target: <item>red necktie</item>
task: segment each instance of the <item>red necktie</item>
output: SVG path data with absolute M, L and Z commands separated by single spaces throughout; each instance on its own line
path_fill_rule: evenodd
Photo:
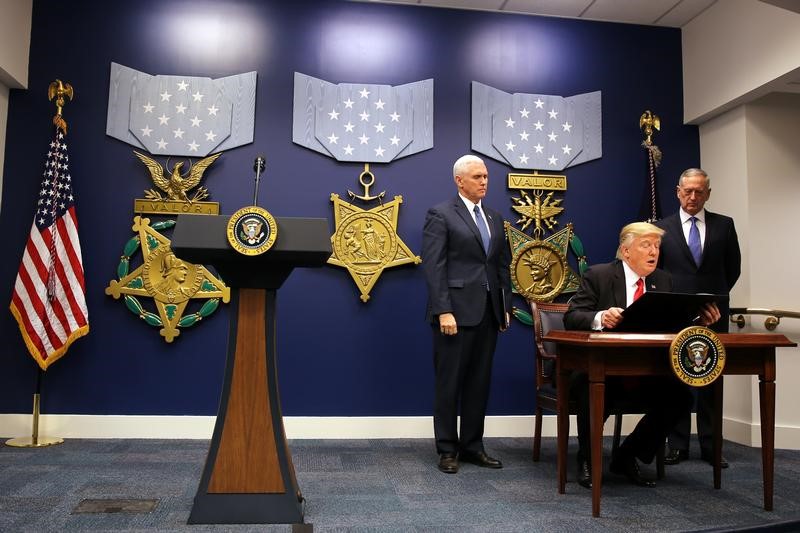
M 633 298 L 633 302 L 634 302 L 640 297 L 644 294 L 644 283 L 642 278 L 639 278 L 636 283 L 636 289 Z

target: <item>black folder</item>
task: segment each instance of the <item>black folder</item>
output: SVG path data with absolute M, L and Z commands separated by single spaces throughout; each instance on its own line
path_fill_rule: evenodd
M 727 303 L 728 296 L 715 294 L 689 294 L 668 292 L 648 291 L 622 312 L 623 320 L 614 331 L 635 332 L 644 332 L 675 333 L 694 324 L 704 304 L 715 301 L 720 308 Z

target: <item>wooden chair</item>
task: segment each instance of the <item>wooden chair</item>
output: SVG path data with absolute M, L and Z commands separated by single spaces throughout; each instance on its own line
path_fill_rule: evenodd
M 564 330 L 564 315 L 569 307 L 567 303 L 539 303 L 530 301 L 534 324 L 534 337 L 536 348 L 536 406 L 533 451 L 533 461 L 539 461 L 541 444 L 541 431 L 543 410 L 557 412 L 556 369 L 557 352 L 555 344 L 543 340 L 544 336 L 551 330 Z M 634 406 L 615 406 L 610 409 L 615 418 L 612 450 L 612 454 L 619 447 L 622 422 L 622 414 L 627 413 L 638 413 Z M 656 456 L 657 476 L 660 480 L 664 475 L 664 447 L 662 446 Z M 569 413 L 574 415 L 577 411 L 577 406 L 570 402 Z

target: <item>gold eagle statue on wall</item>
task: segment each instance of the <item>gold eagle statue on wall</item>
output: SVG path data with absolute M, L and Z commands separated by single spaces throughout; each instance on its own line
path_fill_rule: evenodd
M 640 129 L 642 129 L 645 135 L 644 143 L 647 145 L 652 145 L 652 140 L 653 130 L 660 131 L 660 118 L 649 110 L 645 110 L 643 114 L 640 117 L 639 123 Z
M 166 197 L 162 196 L 159 192 L 152 189 L 144 192 L 148 199 L 181 201 L 190 203 L 204 199 L 209 195 L 204 186 L 197 190 L 192 198 L 188 197 L 187 192 L 198 185 L 206 169 L 220 156 L 221 152 L 207 157 L 190 166 L 188 172 L 182 174 L 181 170 L 184 163 L 180 162 L 174 164 L 171 172 L 147 155 L 134 151 L 135 155 L 143 162 L 148 169 L 154 184 L 160 189 L 166 193 Z

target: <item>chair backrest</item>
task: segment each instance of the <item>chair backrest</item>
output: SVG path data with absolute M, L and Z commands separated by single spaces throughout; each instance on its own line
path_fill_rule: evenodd
M 547 342 L 542 339 L 550 330 L 564 330 L 564 315 L 570 305 L 563 303 L 539 303 L 530 301 L 534 323 L 534 337 L 536 348 L 537 385 L 541 385 L 547 382 L 552 382 L 555 363 L 557 353 L 555 343 Z

